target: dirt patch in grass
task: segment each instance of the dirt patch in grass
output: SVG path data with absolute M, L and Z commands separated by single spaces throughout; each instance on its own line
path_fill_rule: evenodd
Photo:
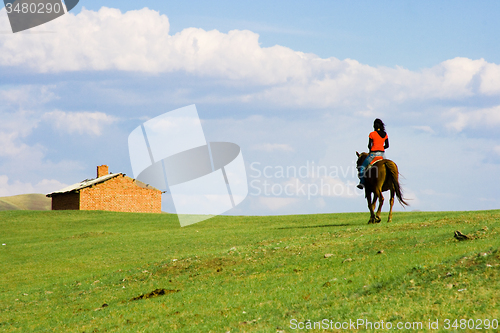
M 207 271 L 212 271 L 221 272 L 224 267 L 226 268 L 232 266 L 236 265 L 243 261 L 240 259 L 228 257 L 215 257 L 217 258 L 203 259 L 194 259 L 190 258 L 186 259 L 183 259 L 163 265 L 160 269 L 157 269 L 154 273 L 154 275 L 169 275 L 173 273 L 178 274 L 179 272 L 183 272 L 187 273 L 190 272 L 201 273 Z
M 77 239 L 94 237 L 98 237 L 110 235 L 112 235 L 115 233 L 101 231 L 103 232 L 86 232 L 69 237 L 69 239 Z
M 393 292 L 417 288 L 429 288 L 434 283 L 439 283 L 450 280 L 456 283 L 450 283 L 446 282 L 448 286 L 455 287 L 463 284 L 468 279 L 476 284 L 483 280 L 477 278 L 485 273 L 496 274 L 500 268 L 500 248 L 486 251 L 462 257 L 453 261 L 445 262 L 430 267 L 420 266 L 415 267 L 408 271 L 406 275 L 394 279 L 390 281 L 380 281 L 373 284 L 364 290 L 359 290 L 355 293 L 362 295 L 368 295 L 390 290 Z
M 131 299 L 130 300 L 130 301 L 134 301 L 144 299 L 152 298 L 166 295 L 179 292 L 180 290 L 157 289 L 156 289 L 149 293 L 143 294 L 142 294 Z
M 220 258 L 214 258 L 207 261 L 203 263 L 203 266 L 207 268 L 212 269 L 214 268 L 218 269 L 222 267 L 226 267 L 235 265 L 237 263 L 234 259 L 230 258 L 218 257 Z
M 482 252 L 480 252 L 475 255 L 463 257 L 457 261 L 453 268 L 464 267 L 470 270 L 471 269 L 480 269 L 498 267 L 500 266 L 500 248 L 498 249 Z

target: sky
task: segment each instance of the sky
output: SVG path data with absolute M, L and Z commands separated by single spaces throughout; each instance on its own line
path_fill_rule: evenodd
M 227 141 L 240 145 L 247 172 L 250 193 L 244 202 L 226 214 L 245 215 L 303 214 L 368 211 L 362 192 L 356 189 L 355 153 L 367 150 L 368 137 L 375 117 L 384 120 L 391 144 L 385 155 L 398 164 L 404 193 L 410 204 L 406 211 L 480 210 L 500 208 L 498 177 L 500 173 L 500 24 L 498 18 L 499 1 L 258 1 L 246 2 L 224 1 L 105 1 L 81 1 L 71 12 L 40 26 L 13 35 L 5 9 L 0 10 L 0 196 L 34 193 L 49 193 L 85 179 L 94 178 L 97 165 L 108 164 L 111 171 L 133 175 L 126 142 L 131 131 L 150 118 L 195 103 L 208 141 Z M 164 211 L 176 212 L 168 193 L 163 200 Z M 405 210 L 395 203 L 395 210 Z

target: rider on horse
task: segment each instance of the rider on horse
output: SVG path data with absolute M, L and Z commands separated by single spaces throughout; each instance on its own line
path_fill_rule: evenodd
M 358 176 L 360 179 L 360 184 L 356 186 L 360 189 L 363 189 L 365 184 L 365 170 L 375 157 L 380 156 L 385 159 L 384 151 L 385 153 L 385 149 L 389 148 L 389 142 L 387 133 L 385 131 L 385 126 L 381 119 L 376 118 L 373 125 L 374 131 L 369 134 L 369 140 L 368 147 L 370 152 L 368 156 L 359 168 Z

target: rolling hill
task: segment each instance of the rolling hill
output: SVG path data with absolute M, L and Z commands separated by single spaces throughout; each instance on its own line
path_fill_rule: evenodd
M 51 199 L 46 197 L 44 194 L 25 194 L 23 195 L 19 195 L 4 197 L 0 197 L 0 211 L 13 210 L 39 210 L 43 211 L 47 210 L 51 210 Z

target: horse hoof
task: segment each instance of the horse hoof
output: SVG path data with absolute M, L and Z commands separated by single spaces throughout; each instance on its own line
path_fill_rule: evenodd
M 380 223 L 381 222 L 381 218 L 380 217 L 376 217 L 374 223 Z
M 392 221 L 392 219 L 388 219 L 388 221 L 386 222 L 391 223 Z

